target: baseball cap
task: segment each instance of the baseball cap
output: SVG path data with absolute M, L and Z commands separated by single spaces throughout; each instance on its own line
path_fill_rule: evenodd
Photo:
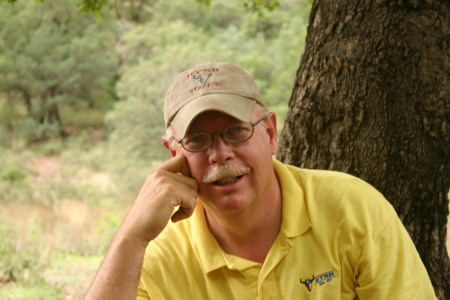
M 229 115 L 241 121 L 250 122 L 252 117 L 255 106 L 258 103 L 264 106 L 261 96 L 256 85 L 249 75 L 244 71 L 236 66 L 226 62 L 208 62 L 195 65 L 188 70 L 179 74 L 174 80 L 167 92 L 164 102 L 164 117 L 166 129 L 170 124 L 180 137 L 183 138 L 190 125 L 197 115 L 203 112 L 211 110 L 218 111 Z

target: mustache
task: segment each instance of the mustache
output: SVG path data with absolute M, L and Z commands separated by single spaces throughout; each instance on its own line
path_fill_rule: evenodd
M 250 173 L 250 168 L 246 167 L 236 166 L 231 164 L 228 164 L 224 165 L 218 165 L 213 167 L 203 178 L 203 182 L 206 183 L 212 183 L 214 182 L 222 179 L 235 177 L 243 175 Z

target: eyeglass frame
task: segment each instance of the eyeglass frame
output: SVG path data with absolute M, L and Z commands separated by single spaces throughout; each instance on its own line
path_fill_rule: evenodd
M 255 122 L 254 123 L 250 122 L 236 122 L 228 125 L 224 127 L 222 131 L 209 132 L 203 131 L 197 131 L 192 133 L 203 133 L 207 134 L 210 138 L 209 146 L 204 149 L 200 150 L 190 150 L 186 149 L 183 143 L 183 139 L 184 138 L 180 139 L 172 138 L 179 144 L 180 144 L 183 149 L 189 152 L 193 153 L 197 153 L 205 151 L 209 149 L 213 145 L 214 139 L 214 134 L 218 133 L 224 142 L 231 144 L 239 144 L 248 141 L 254 134 L 254 128 L 264 120 L 267 118 L 268 114 L 266 113 L 262 118 Z M 224 130 L 231 126 L 239 123 L 250 124 L 251 126 L 252 131 L 250 135 L 247 139 L 237 142 L 231 142 L 224 138 Z

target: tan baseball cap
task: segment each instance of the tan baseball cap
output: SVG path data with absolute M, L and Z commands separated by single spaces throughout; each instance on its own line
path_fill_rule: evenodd
M 223 62 L 216 63 L 210 62 L 201 64 L 195 65 L 188 70 L 178 75 L 173 82 L 166 94 L 164 105 L 164 116 L 166 129 L 170 124 L 180 137 L 184 137 L 190 125 L 196 116 L 203 112 L 211 110 L 222 112 L 244 122 L 250 122 L 257 102 L 264 106 L 261 96 L 256 85 L 248 74 L 241 69 L 229 63 Z

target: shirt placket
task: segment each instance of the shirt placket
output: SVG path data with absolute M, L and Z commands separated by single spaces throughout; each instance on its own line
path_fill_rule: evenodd
M 275 270 L 277 266 L 281 261 L 291 250 L 293 246 L 290 240 L 280 233 L 265 261 L 259 274 L 258 283 L 258 289 L 257 298 L 258 300 L 281 299 L 282 295 L 280 290 L 281 286 L 279 280 L 278 281 L 275 274 Z

